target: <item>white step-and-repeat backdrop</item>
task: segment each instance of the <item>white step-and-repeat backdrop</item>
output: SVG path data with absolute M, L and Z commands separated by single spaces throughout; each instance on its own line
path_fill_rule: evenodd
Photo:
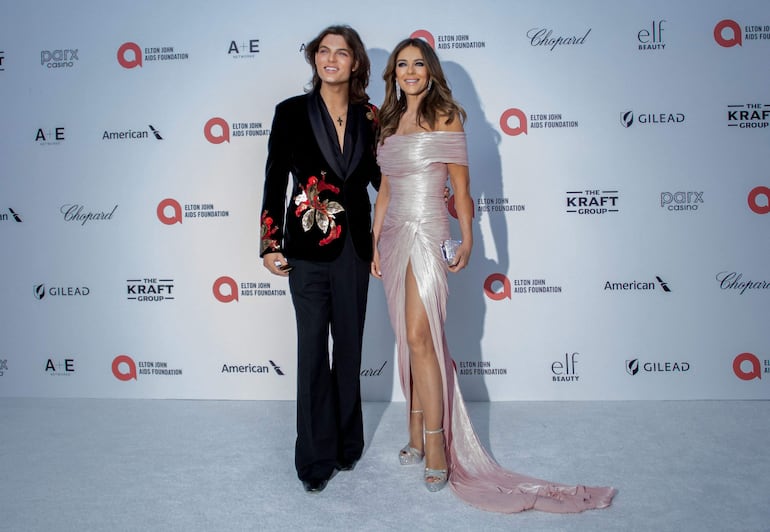
M 2 253 L 0 343 L 0 396 L 294 399 L 295 382 L 295 325 L 287 282 L 265 272 L 258 257 L 259 215 L 267 140 L 275 103 L 306 88 L 310 73 L 302 45 L 330 23 L 348 23 L 360 31 L 372 59 L 371 101 L 379 105 L 384 94 L 381 74 L 390 49 L 404 36 L 420 35 L 436 47 L 456 96 L 466 109 L 476 237 L 472 266 L 450 280 L 448 339 L 466 397 L 474 400 L 770 399 L 770 3 L 764 0 L 727 1 L 414 1 L 152 2 L 79 1 L 67 3 L 44 1 L 7 5 L 0 20 L 0 233 Z M 402 400 L 394 368 L 394 341 L 379 280 L 371 279 L 361 386 L 366 400 Z

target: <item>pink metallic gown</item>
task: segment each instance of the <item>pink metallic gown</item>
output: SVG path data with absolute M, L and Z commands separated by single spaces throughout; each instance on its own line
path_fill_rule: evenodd
M 411 386 L 410 366 L 405 326 L 405 271 L 410 261 L 429 321 L 433 341 L 443 379 L 444 415 L 443 426 L 447 443 L 450 487 L 462 500 L 485 510 L 510 513 L 531 509 L 565 513 L 608 507 L 616 491 L 612 488 L 562 485 L 518 474 L 504 469 L 491 458 L 481 444 L 469 419 L 457 380 L 455 367 L 448 350 L 444 331 L 445 313 L 448 290 L 446 267 L 440 252 L 440 241 L 450 237 L 444 191 L 447 175 L 447 163 L 467 165 L 466 137 L 462 132 L 439 131 L 390 136 L 378 150 L 378 161 L 390 184 L 390 198 L 379 241 L 381 268 L 390 317 L 397 341 L 400 382 L 410 412 Z

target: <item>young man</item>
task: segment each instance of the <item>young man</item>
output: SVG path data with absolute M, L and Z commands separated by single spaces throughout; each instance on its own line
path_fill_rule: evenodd
M 371 209 L 367 186 L 379 187 L 380 175 L 375 156 L 376 115 L 366 93 L 371 66 L 359 34 L 348 26 L 330 26 L 306 46 L 305 55 L 313 70 L 313 88 L 309 93 L 291 98 L 277 105 L 269 141 L 261 220 L 261 255 L 265 267 L 274 274 L 288 277 L 296 316 L 298 349 L 296 470 L 307 492 L 322 492 L 335 470 L 351 470 L 361 455 L 364 445 L 359 374 L 370 264 L 372 258 Z M 286 209 L 286 193 L 289 175 L 293 178 L 292 192 Z M 329 330 L 333 341 L 331 368 L 329 362 Z

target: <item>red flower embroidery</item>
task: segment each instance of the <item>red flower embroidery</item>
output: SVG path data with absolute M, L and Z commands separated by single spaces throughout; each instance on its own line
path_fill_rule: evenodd
M 280 248 L 279 243 L 273 236 L 277 232 L 279 231 L 279 227 L 273 225 L 274 221 L 273 218 L 268 215 L 268 211 L 264 210 L 261 216 L 261 251 L 263 252 L 267 249 L 277 250 Z
M 306 187 L 300 185 L 302 192 L 294 198 L 294 202 L 297 207 L 295 211 L 295 216 L 300 217 L 303 229 L 306 233 L 316 224 L 326 236 L 318 244 L 325 245 L 338 238 L 341 233 L 341 228 L 336 225 L 335 214 L 345 211 L 338 202 L 329 200 L 321 200 L 320 193 L 324 191 L 329 191 L 335 194 L 339 194 L 339 188 L 325 182 L 325 171 L 321 171 L 321 181 L 315 176 L 310 176 Z
M 326 245 L 338 238 L 341 234 L 342 228 L 335 225 L 334 228 L 330 228 L 329 235 L 320 241 L 319 240 L 319 245 L 322 246 Z

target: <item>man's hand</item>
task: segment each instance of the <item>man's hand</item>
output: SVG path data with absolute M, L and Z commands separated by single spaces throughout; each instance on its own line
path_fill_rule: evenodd
M 291 268 L 283 254 L 280 252 L 272 252 L 264 255 L 263 262 L 264 267 L 274 274 L 283 277 L 287 277 Z

